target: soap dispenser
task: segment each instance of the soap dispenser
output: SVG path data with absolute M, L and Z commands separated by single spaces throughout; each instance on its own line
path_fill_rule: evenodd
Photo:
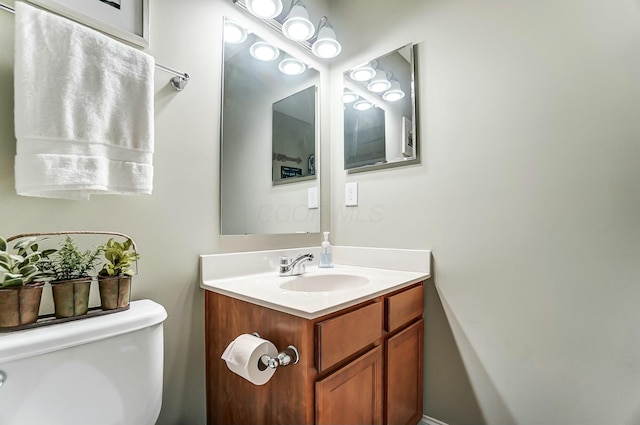
M 321 245 L 321 253 L 319 262 L 318 267 L 323 268 L 333 268 L 332 254 L 332 250 L 331 245 L 328 239 L 330 232 L 323 232 L 324 240 Z

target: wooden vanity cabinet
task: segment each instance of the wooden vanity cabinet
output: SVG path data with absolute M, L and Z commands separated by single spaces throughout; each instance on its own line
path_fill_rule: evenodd
M 423 282 L 318 318 L 309 320 L 209 291 L 205 292 L 207 419 L 208 425 L 223 424 L 287 424 L 296 425 L 355 424 L 416 425 L 422 416 L 423 330 Z M 262 337 L 272 341 L 280 351 L 292 343 L 300 352 L 299 364 L 278 368 L 269 382 L 261 386 L 254 385 L 230 371 L 220 357 L 227 345 L 240 334 L 258 332 Z

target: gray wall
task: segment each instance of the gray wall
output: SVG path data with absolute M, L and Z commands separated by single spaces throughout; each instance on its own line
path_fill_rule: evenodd
M 339 36 L 346 40 L 343 60 L 332 68 L 333 82 L 339 81 L 341 70 L 412 41 L 420 42 L 422 165 L 346 176 L 341 168 L 342 151 L 334 144 L 332 155 L 333 238 L 335 244 L 433 249 L 435 284 L 427 294 L 425 414 L 452 425 L 619 424 L 640 424 L 640 308 L 640 3 L 636 1 L 568 0 L 513 1 L 509 0 L 410 0 L 398 3 L 352 0 L 332 2 L 332 13 Z M 360 204 L 356 209 L 343 207 L 345 181 L 358 181 Z M 333 140 L 340 140 L 340 125 L 332 127 Z M 341 111 L 332 111 L 333 125 L 341 121 Z
M 323 162 L 323 205 L 329 207 L 329 187 L 334 207 L 323 218 L 323 229 L 331 227 L 333 244 L 433 249 L 435 279 L 427 294 L 426 357 L 426 414 L 451 424 L 632 424 L 640 422 L 640 312 L 639 258 L 640 244 L 640 148 L 640 5 L 636 0 L 606 1 L 409 0 L 401 4 L 379 1 L 332 1 L 332 19 L 346 50 L 334 68 L 331 81 L 339 83 L 341 70 L 410 41 L 421 41 L 422 165 L 345 177 L 342 167 L 341 108 L 331 111 L 333 147 L 323 136 L 323 154 L 332 156 L 331 174 Z M 85 229 L 119 230 L 134 236 L 143 257 L 134 285 L 134 298 L 151 298 L 167 307 L 165 395 L 160 424 L 204 424 L 203 306 L 197 268 L 199 254 L 320 244 L 319 235 L 220 237 L 218 225 L 218 161 L 221 19 L 232 8 L 226 0 L 151 1 L 151 49 L 158 62 L 187 71 L 194 77 L 183 93 L 177 93 L 167 86 L 168 74 L 156 73 L 156 139 L 154 195 L 137 197 L 96 197 L 87 203 L 17 197 L 13 188 L 13 16 L 0 12 L 0 160 L 0 235 L 42 230 Z M 343 208 L 344 181 L 359 181 L 360 207 Z M 329 134 L 329 120 L 322 120 L 323 135 Z M 392 29 L 378 30 L 391 21 Z

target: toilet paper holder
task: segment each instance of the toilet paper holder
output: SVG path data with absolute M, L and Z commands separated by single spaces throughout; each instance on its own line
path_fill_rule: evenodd
M 260 371 L 266 370 L 268 368 L 276 369 L 279 366 L 286 366 L 290 364 L 296 364 L 299 362 L 300 358 L 299 352 L 295 346 L 290 345 L 275 356 L 272 357 L 266 354 L 262 355 L 258 363 L 258 367 Z M 257 332 L 253 332 L 252 335 L 261 338 Z

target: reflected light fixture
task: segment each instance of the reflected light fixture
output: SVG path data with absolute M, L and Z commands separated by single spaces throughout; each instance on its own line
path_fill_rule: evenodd
M 398 80 L 393 80 L 389 89 L 383 93 L 382 98 L 387 101 L 397 101 L 405 97 L 405 92 L 401 89 L 400 84 Z
M 266 42 L 259 41 L 251 45 L 249 52 L 253 58 L 263 61 L 270 61 L 274 60 L 278 57 L 280 52 L 278 48 Z
M 350 91 L 346 90 L 343 94 L 343 103 L 348 104 L 353 102 L 357 100 L 359 97 L 358 95 Z
M 226 19 L 224 25 L 224 42 L 232 44 L 240 44 L 246 40 L 248 35 L 247 30 L 240 25 L 233 21 Z
M 353 104 L 353 108 L 359 111 L 365 111 L 373 107 L 372 103 L 366 100 L 359 100 Z
M 246 7 L 249 12 L 254 15 L 260 18 L 265 19 L 271 19 L 277 17 L 282 11 L 283 5 L 281 0 L 246 0 Z
M 378 68 L 374 77 L 372 78 L 367 86 L 367 90 L 377 93 L 381 93 L 387 90 L 391 87 L 391 83 L 388 79 L 383 69 Z
M 371 63 L 367 63 L 367 64 L 355 67 L 351 70 L 350 74 L 350 78 L 356 81 L 361 81 L 359 82 L 367 81 L 371 79 L 375 76 L 376 72 Z
M 311 49 L 314 55 L 323 58 L 331 58 L 335 57 L 340 53 L 342 48 L 336 37 L 335 31 L 329 23 L 326 16 L 320 20 L 318 34 L 316 39 L 313 43 Z
M 282 33 L 288 38 L 295 41 L 304 41 L 309 39 L 315 34 L 315 28 L 313 24 L 310 20 L 309 13 L 304 3 L 300 0 L 295 0 L 292 4 L 291 8 L 285 20 L 282 25 Z
M 278 67 L 281 72 L 287 75 L 299 75 L 303 73 L 306 69 L 306 65 L 302 62 L 298 60 L 287 55 L 284 59 L 280 62 Z

